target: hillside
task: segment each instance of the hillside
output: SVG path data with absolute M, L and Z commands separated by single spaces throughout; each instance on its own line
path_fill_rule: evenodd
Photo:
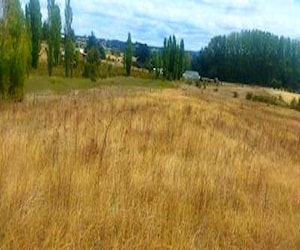
M 105 85 L 92 91 L 83 89 L 76 94 L 54 95 L 34 99 L 29 98 L 22 104 L 3 104 L 0 108 L 0 194 L 0 249 L 197 249 L 299 249 L 300 191 L 299 155 L 300 143 L 300 112 L 247 101 L 243 98 L 234 99 L 220 90 L 216 93 L 212 89 L 202 90 L 189 86 L 168 89 L 138 88 L 122 88 Z

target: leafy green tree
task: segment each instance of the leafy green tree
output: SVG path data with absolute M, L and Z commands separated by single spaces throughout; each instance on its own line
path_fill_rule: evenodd
M 155 63 L 154 61 L 155 69 L 155 75 L 157 79 L 160 77 L 162 64 L 162 60 L 161 56 L 162 57 L 160 52 L 156 52 L 154 55 L 154 57 Z
M 148 48 L 147 44 L 137 44 L 135 51 L 135 55 L 137 59 L 137 66 L 141 68 L 144 68 L 149 69 L 150 67 L 150 63 L 151 55 L 149 47 Z
M 25 8 L 26 10 L 26 17 L 29 30 L 29 32 L 31 40 L 31 65 L 34 69 L 38 69 L 39 55 L 41 47 L 42 27 L 42 18 L 39 0 L 30 0 L 28 4 Z
M 99 49 L 99 44 L 93 32 L 92 32 L 90 36 L 88 37 L 87 48 L 86 47 L 87 55 L 86 62 L 84 66 L 84 71 L 83 75 L 84 77 L 88 77 L 92 80 L 90 81 L 95 81 L 97 80 L 99 68 L 101 61 Z
M 53 28 L 53 21 L 54 23 L 53 16 L 53 9 L 55 4 L 55 0 L 48 0 L 47 11 L 48 9 L 48 19 L 47 24 L 48 28 L 47 41 L 48 48 L 47 49 L 47 54 L 48 72 L 49 76 L 53 76 L 52 75 L 54 60 L 54 46 L 55 32 Z
M 72 28 L 73 15 L 71 6 L 70 5 L 70 0 L 66 0 L 65 7 L 65 27 L 64 32 L 65 30 L 64 38 L 65 58 L 65 73 L 66 77 L 72 77 L 73 73 L 73 69 L 74 53 L 75 49 L 74 42 L 72 38 L 73 31 Z
M 46 20 L 43 22 L 42 29 L 42 40 L 45 41 L 48 39 L 48 35 L 49 29 L 48 23 Z
M 99 67 L 100 63 L 100 55 L 98 50 L 96 47 L 92 47 L 88 52 L 87 56 L 88 70 L 88 74 L 91 80 L 92 81 L 96 81 L 98 76 Z
M 166 37 L 164 40 L 163 55 L 163 74 L 164 78 L 169 79 L 169 74 L 170 56 L 171 53 L 170 48 L 170 39 L 169 41 Z
M 85 51 L 87 54 L 89 50 L 94 47 L 97 48 L 97 49 L 99 53 L 100 59 L 105 59 L 106 57 L 105 51 L 103 47 L 99 42 L 96 37 L 94 33 L 92 32 L 90 36 L 88 38 L 87 45 L 85 49 Z
M 47 20 L 48 28 L 48 32 L 47 41 L 48 47 L 47 51 L 48 71 L 50 77 L 52 75 L 53 67 L 58 65 L 59 61 L 60 52 L 61 36 L 61 19 L 59 5 L 55 4 L 55 0 L 48 0 L 48 6 L 47 4 L 48 14 L 48 22 Z
M 132 63 L 133 49 L 131 38 L 131 34 L 129 33 L 128 32 L 128 37 L 125 50 L 124 57 L 124 64 L 127 76 L 130 76 L 131 72 Z
M 169 80 L 176 80 L 180 79 L 184 70 L 184 62 L 185 58 L 184 53 L 185 55 L 184 48 L 184 42 L 182 39 L 180 45 L 177 44 L 176 38 L 174 35 L 169 37 L 169 39 L 165 38 L 164 43 L 162 55 L 163 69 L 163 77 Z
M 184 41 L 185 40 L 181 39 L 179 51 L 179 60 L 178 65 L 179 63 L 178 69 L 179 67 L 177 78 L 180 79 L 185 70 L 185 50 Z
M 217 36 L 212 39 L 206 48 L 202 49 L 197 57 L 193 59 L 193 69 L 198 71 L 201 75 L 213 78 L 217 77 L 225 81 L 236 82 L 242 82 L 248 84 L 258 84 L 271 87 L 282 87 L 287 89 L 300 90 L 300 42 L 296 40 L 276 36 L 270 33 L 257 30 L 245 30 L 238 33 L 233 33 L 227 36 Z
M 183 71 L 188 70 L 190 70 L 192 66 L 191 63 L 192 63 L 191 54 L 190 52 L 185 52 L 184 57 L 184 66 Z
M 24 94 L 24 82 L 27 74 L 26 69 L 27 71 L 28 58 L 30 53 L 29 40 L 26 25 L 25 17 L 19 0 L 2 0 L 2 20 L 0 20 L 0 92 L 3 98 L 9 96 L 18 101 L 22 101 Z
M 58 66 L 61 52 L 61 37 L 62 25 L 61 20 L 60 9 L 58 5 L 56 4 L 54 5 L 53 14 L 53 20 L 52 27 L 55 35 L 54 36 L 54 66 Z

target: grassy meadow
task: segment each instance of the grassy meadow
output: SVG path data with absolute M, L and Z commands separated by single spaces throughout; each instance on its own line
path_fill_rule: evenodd
M 247 101 L 243 98 L 233 98 L 231 89 L 222 86 L 218 92 L 210 88 L 202 90 L 189 86 L 174 86 L 162 81 L 117 78 L 100 80 L 95 87 L 74 79 L 75 87 L 82 89 L 75 95 L 69 91 L 71 85 L 60 78 L 53 79 L 33 77 L 26 84 L 28 95 L 24 103 L 3 103 L 0 108 L 0 249 L 300 249 L 300 113 L 292 110 Z M 35 92 L 49 94 L 32 98 Z M 34 85 L 41 81 L 38 91 Z

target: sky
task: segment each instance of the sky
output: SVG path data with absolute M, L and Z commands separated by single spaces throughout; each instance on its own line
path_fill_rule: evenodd
M 93 30 L 97 37 L 108 39 L 117 39 L 123 41 L 127 39 L 128 32 L 131 32 L 132 40 L 155 46 L 162 46 L 164 37 L 175 34 L 178 39 L 183 38 L 187 49 L 197 51 L 208 44 L 211 38 L 218 35 L 225 35 L 245 29 L 258 29 L 271 32 L 277 35 L 300 39 L 300 0 L 183 0 L 173 0 L 171 1 L 161 0 L 71 0 L 71 5 L 73 9 L 73 27 L 77 35 L 89 35 Z M 40 0 L 43 17 L 43 19 L 47 19 L 47 0 Z M 56 0 L 56 3 L 60 6 L 62 18 L 64 18 L 64 8 L 65 0 Z M 30 0 L 21 0 L 23 6 Z

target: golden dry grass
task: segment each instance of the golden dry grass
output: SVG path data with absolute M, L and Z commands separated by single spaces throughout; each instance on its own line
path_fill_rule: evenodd
M 271 89 L 268 89 L 270 94 L 273 95 L 280 96 L 284 99 L 283 100 L 290 104 L 293 99 L 296 99 L 298 101 L 299 98 L 300 100 L 300 94 L 295 93 L 291 93 L 286 91 Z
M 28 101 L 23 104 L 7 104 L 1 107 L 0 118 L 0 249 L 300 249 L 300 114 L 294 111 L 281 109 L 234 99 L 225 100 L 189 88 L 181 89 L 131 92 L 103 89 L 93 93 L 85 92 L 75 96 L 62 96 Z

